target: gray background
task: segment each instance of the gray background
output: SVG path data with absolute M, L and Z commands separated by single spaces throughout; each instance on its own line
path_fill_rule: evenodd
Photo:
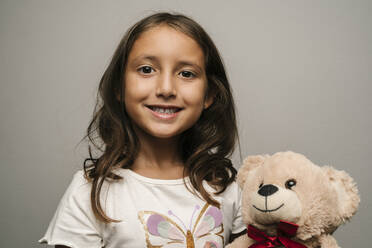
M 372 1 L 321 0 L 303 1 L 299 0 L 267 1 L 192 1 L 188 0 L 140 1 L 0 1 L 0 83 L 1 142 L 0 193 L 0 247 L 39 247 L 37 241 L 44 233 L 62 195 L 76 170 L 82 168 L 82 162 L 86 155 L 86 144 L 78 144 L 84 133 L 92 114 L 98 82 L 115 48 L 126 29 L 139 19 L 160 10 L 181 12 L 194 18 L 209 32 L 223 56 L 235 95 L 239 120 L 242 156 L 286 150 L 292 150 L 302 153 L 319 165 L 330 164 L 351 174 L 358 183 L 362 198 L 360 209 L 351 222 L 337 230 L 335 234 L 341 247 L 370 247 L 372 216 L 368 208 L 371 203 L 370 191 L 371 170 L 370 166 L 372 113 L 371 86 L 372 50 Z M 239 153 L 234 154 L 235 164 L 239 167 Z

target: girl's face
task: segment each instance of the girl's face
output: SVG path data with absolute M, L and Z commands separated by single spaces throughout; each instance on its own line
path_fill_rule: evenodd
M 154 137 L 161 138 L 169 138 L 177 136 L 192 126 L 199 118 L 203 109 L 209 107 L 213 101 L 211 96 L 206 99 L 207 81 L 204 64 L 204 55 L 200 46 L 191 38 L 183 33 L 163 24 L 152 28 L 144 32 L 140 36 L 135 42 L 129 54 L 125 74 L 125 102 L 126 110 L 136 127 L 137 132 L 144 132 Z

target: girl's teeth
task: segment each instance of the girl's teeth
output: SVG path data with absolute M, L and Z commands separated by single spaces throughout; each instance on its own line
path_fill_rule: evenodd
M 176 112 L 176 109 L 172 108 L 164 108 L 154 107 L 153 110 L 159 113 L 171 114 Z

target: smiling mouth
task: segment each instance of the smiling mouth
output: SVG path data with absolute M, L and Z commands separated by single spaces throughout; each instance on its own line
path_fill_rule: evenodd
M 171 106 L 160 106 L 150 105 L 146 105 L 146 107 L 155 112 L 162 114 L 173 114 L 178 112 L 182 110 L 182 108 Z
M 279 209 L 284 206 L 284 204 L 283 202 L 280 206 L 274 209 L 268 209 L 264 210 L 259 208 L 254 205 L 252 205 L 254 208 L 260 211 L 265 213 L 269 212 L 273 212 L 278 210 Z
M 144 105 L 149 109 L 158 117 L 162 119 L 166 118 L 167 119 L 173 117 L 175 117 L 183 108 L 178 107 L 169 105 L 170 106 L 162 105 Z

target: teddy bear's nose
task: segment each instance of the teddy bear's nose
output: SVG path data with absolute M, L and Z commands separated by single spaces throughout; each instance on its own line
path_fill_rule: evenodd
M 263 196 L 269 196 L 273 194 L 277 191 L 278 191 L 278 188 L 275 186 L 271 184 L 267 184 L 269 185 L 265 185 L 259 189 L 258 193 Z

